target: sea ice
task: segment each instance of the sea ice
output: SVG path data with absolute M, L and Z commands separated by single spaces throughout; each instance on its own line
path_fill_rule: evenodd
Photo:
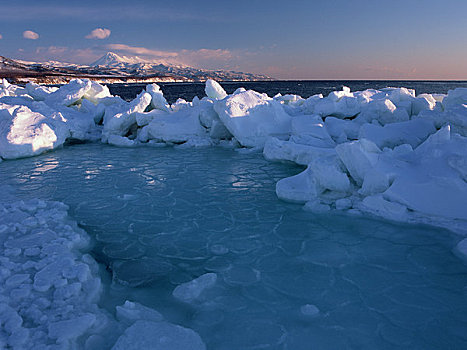
M 185 302 L 192 302 L 198 298 L 205 290 L 211 287 L 216 283 L 217 279 L 217 275 L 214 273 L 207 273 L 189 282 L 180 285 L 175 288 L 173 292 L 173 296 L 178 299 Z
M 309 166 L 305 171 L 295 176 L 279 180 L 276 185 L 276 193 L 279 198 L 287 201 L 299 203 L 305 203 L 314 199 L 316 199 L 322 190 L 313 175 L 312 169 Z
M 26 90 L 29 95 L 36 101 L 42 101 L 46 99 L 50 94 L 58 90 L 58 88 L 56 87 L 49 87 L 38 85 L 34 83 L 27 83 L 26 86 Z
M 296 95 L 277 95 L 273 98 L 251 90 L 239 89 L 229 96 L 216 81 L 207 80 L 205 91 L 207 96 L 190 102 L 181 99 L 169 106 L 158 84 L 151 84 L 130 103 L 110 95 L 107 87 L 85 79 L 76 79 L 58 89 L 29 84 L 24 88 L 10 84 L 3 78 L 0 88 L 0 160 L 32 156 L 62 146 L 67 140 L 99 141 L 121 147 L 174 145 L 183 148 L 222 145 L 232 147 L 251 147 L 253 151 L 262 150 L 266 159 L 276 161 L 289 161 L 308 167 L 303 174 L 277 182 L 277 192 L 280 198 L 306 203 L 319 203 L 338 209 L 350 208 L 342 199 L 351 198 L 352 207 L 370 211 L 382 216 L 394 217 L 396 206 L 407 207 L 408 213 L 397 216 L 401 220 L 437 223 L 449 226 L 449 220 L 466 220 L 462 210 L 467 191 L 465 139 L 467 135 L 467 89 L 461 88 L 449 91 L 447 95 L 426 94 L 416 95 L 414 90 L 405 88 L 389 88 L 351 92 L 347 86 L 326 96 L 316 95 L 304 99 Z
M 372 141 L 381 149 L 388 147 L 392 148 L 404 144 L 409 144 L 414 148 L 421 144 L 427 137 L 436 132 L 433 122 L 423 119 L 414 119 L 405 122 L 391 123 L 382 127 L 376 124 L 365 123 L 360 129 L 359 134 L 359 139 L 366 139 Z
M 456 245 L 455 252 L 460 255 L 463 259 L 467 261 L 467 238 L 466 238 L 462 240 Z
M 300 307 L 300 311 L 304 316 L 314 318 L 312 317 L 316 317 L 319 315 L 320 311 L 315 305 L 309 304 L 305 304 Z
M 112 350 L 127 350 L 131 349 L 146 350 L 205 350 L 206 348 L 203 342 L 197 333 L 190 329 L 164 322 L 156 322 L 144 320 L 139 320 L 125 330 L 124 335 L 123 333 L 112 348 Z
M 101 290 L 101 283 L 96 262 L 92 258 L 80 251 L 89 247 L 89 237 L 67 218 L 66 207 L 63 203 L 32 200 L 27 202 L 19 201 L 8 203 L 0 203 L 0 221 L 3 228 L 0 237 L 0 282 L 2 286 L 0 290 L 0 344 L 13 349 L 34 349 L 56 345 L 71 348 L 83 348 L 84 343 L 90 336 L 103 332 L 112 322 L 103 310 L 97 306 Z
M 448 108 L 459 105 L 463 105 L 467 104 L 467 88 L 457 88 L 453 90 L 449 90 L 447 95 L 442 101 L 443 106 L 445 109 Z
M 361 140 L 341 144 L 336 147 L 336 151 L 340 159 L 347 169 L 349 173 L 357 184 L 361 185 L 362 184 L 366 173 L 376 165 L 381 151 L 374 143 L 366 139 L 359 139 Z
M 151 104 L 152 107 L 157 110 L 161 110 L 166 112 L 170 112 L 170 107 L 167 101 L 163 95 L 163 93 L 160 89 L 160 87 L 156 84 L 151 84 L 146 87 L 146 92 L 148 92 L 151 96 L 152 97 Z
M 138 303 L 132 302 L 127 300 L 122 306 L 116 306 L 116 316 L 118 320 L 122 322 L 127 324 L 131 324 L 139 320 L 153 321 L 156 322 L 163 321 L 163 317 L 160 313 L 153 309 L 147 307 Z
M 221 120 L 229 131 L 238 141 L 241 145 L 249 147 L 263 147 L 268 136 L 280 135 L 285 136 L 290 134 L 291 126 L 291 118 L 284 110 L 280 102 L 273 100 L 265 94 L 261 94 L 251 90 L 248 90 L 228 97 L 215 103 L 214 108 Z
M 171 114 L 156 116 L 149 124 L 146 128 L 150 139 L 154 139 L 160 141 L 178 143 L 182 143 L 194 138 L 200 138 L 202 137 L 209 138 L 206 129 L 200 124 L 199 117 L 199 113 L 195 110 L 186 111 L 185 109 Z
M 69 135 L 69 131 L 65 123 L 59 119 L 59 114 L 55 118 L 51 117 L 47 117 L 39 113 L 31 111 L 27 106 L 15 106 L 5 105 L 0 103 L 0 156 L 6 159 L 10 159 L 33 156 L 55 148 L 62 145 Z
M 75 339 L 85 333 L 88 329 L 92 327 L 96 321 L 96 316 L 88 313 L 78 317 L 62 321 L 53 322 L 48 325 L 48 334 L 49 338 L 53 339 L 57 339 L 57 343 L 62 343 L 70 340 Z
M 358 98 L 353 95 L 348 87 L 343 87 L 343 91 L 335 91 L 330 93 L 326 98 L 318 99 L 313 99 L 314 103 L 312 109 L 308 104 L 308 110 L 313 113 L 317 114 L 321 116 L 334 116 L 340 118 L 344 118 L 351 117 L 357 115 L 361 111 L 361 107 Z
M 206 82 L 205 92 L 206 92 L 207 97 L 211 98 L 215 100 L 221 100 L 228 96 L 227 95 L 227 94 L 220 84 L 215 81 L 209 78 Z
M 117 105 L 117 107 L 106 109 L 103 122 L 104 126 L 102 133 L 103 141 L 107 141 L 109 136 L 112 135 L 125 136 L 130 130 L 132 126 L 136 125 L 136 114 L 145 111 L 151 102 L 152 98 L 150 94 L 142 91 L 130 104 Z
M 301 165 L 307 165 L 319 158 L 325 156 L 332 156 L 336 154 L 335 148 L 325 148 L 300 144 L 290 141 L 282 141 L 274 137 L 271 137 L 267 139 L 263 149 L 263 155 L 267 160 L 276 161 L 291 161 Z
M 334 147 L 335 143 L 330 136 L 321 118 L 314 116 L 302 115 L 300 116 L 296 116 L 292 119 L 291 130 L 291 136 L 290 141 L 292 141 L 299 144 L 303 144 L 318 147 Z
M 89 80 L 74 79 L 67 84 L 63 85 L 59 89 L 48 95 L 45 99 L 47 104 L 51 106 L 57 105 L 70 106 L 77 103 L 84 97 L 86 93 L 92 89 L 93 85 L 99 85 L 103 89 L 105 88 L 100 85 Z
M 126 137 L 121 136 L 112 134 L 108 136 L 107 142 L 112 145 L 116 146 L 125 147 L 130 147 L 135 146 L 135 142 L 132 140 Z

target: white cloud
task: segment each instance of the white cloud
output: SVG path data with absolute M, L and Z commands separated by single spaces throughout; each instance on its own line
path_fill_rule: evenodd
M 26 39 L 35 40 L 39 38 L 39 34 L 35 32 L 28 30 L 27 30 L 23 32 L 23 37 Z
M 84 38 L 89 39 L 105 39 L 109 37 L 111 33 L 112 32 L 108 29 L 104 28 L 96 28 L 89 34 Z
M 181 50 L 179 53 L 178 59 L 180 63 L 200 68 L 209 69 L 239 70 L 245 71 L 247 70 L 241 68 L 248 59 L 247 59 L 252 53 L 246 50 L 213 49 L 202 48 L 197 50 Z
M 198 50 L 183 50 L 182 49 L 181 54 L 190 57 L 201 59 L 215 59 L 228 60 L 233 58 L 233 55 L 231 51 L 226 49 L 200 49 Z
M 224 66 L 228 62 L 232 61 L 233 59 L 237 58 L 237 54 L 236 54 L 229 50 L 225 49 L 203 49 L 196 50 L 181 50 L 179 54 L 179 58 L 181 62 L 186 64 L 199 66 L 206 67 L 215 67 L 220 65 Z
M 44 48 L 45 47 L 40 47 L 36 48 L 35 52 L 38 54 L 47 52 L 48 53 L 52 55 L 60 55 L 68 51 L 69 50 L 67 47 L 63 47 L 51 46 L 50 47 Z
M 170 62 L 175 63 L 181 63 L 191 65 L 197 65 L 215 67 L 219 65 L 223 65 L 228 62 L 238 58 L 238 54 L 226 49 L 205 49 L 193 50 L 167 51 L 150 49 L 143 47 L 136 47 L 123 44 L 108 44 L 99 47 L 104 50 L 114 51 L 119 54 L 128 55 L 137 55 L 145 58 L 149 60 L 156 59 L 169 59 Z

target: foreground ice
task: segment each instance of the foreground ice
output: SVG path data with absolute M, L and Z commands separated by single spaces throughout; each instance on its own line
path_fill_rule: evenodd
M 141 321 L 136 322 L 123 333 L 111 350 L 126 350 L 130 349 L 147 350 L 205 350 L 206 348 L 199 335 L 192 330 L 165 322 Z
M 35 197 L 66 202 L 71 216 L 96 240 L 92 254 L 100 263 L 103 289 L 99 305 L 107 314 L 112 331 L 93 335 L 88 343 L 90 349 L 111 349 L 116 343 L 145 345 L 144 337 L 132 338 L 136 333 L 151 332 L 151 342 L 157 343 L 158 329 L 164 328 L 164 335 L 183 334 L 195 344 L 197 338 L 190 330 L 196 332 L 208 349 L 309 349 L 310 345 L 319 349 L 338 349 L 352 347 L 363 349 L 398 349 L 465 348 L 467 320 L 466 288 L 467 266 L 460 258 L 466 247 L 461 237 L 444 230 L 421 225 L 405 225 L 335 213 L 319 215 L 300 210 L 298 206 L 278 200 L 273 187 L 277 180 L 294 175 L 302 170 L 301 166 L 266 161 L 260 153 L 244 154 L 223 148 L 212 148 L 180 150 L 173 147 L 124 149 L 95 144 L 82 144 L 32 158 L 3 162 L 0 181 L 13 187 L 20 200 Z M 98 341 L 108 340 L 99 347 Z
M 14 349 L 30 349 L 51 348 L 53 343 L 59 348 L 68 348 L 83 347 L 84 343 L 94 335 L 102 333 L 109 323 L 107 315 L 97 307 L 101 291 L 101 283 L 96 262 L 88 255 L 79 252 L 88 247 L 89 241 L 87 234 L 67 218 L 66 206 L 57 202 L 46 202 L 38 200 L 21 201 L 0 205 L 0 257 L 0 280 L 1 284 L 0 295 L 0 348 L 5 349 L 10 347 Z
M 156 311 L 139 304 L 127 301 L 122 305 L 116 307 L 117 319 L 97 305 L 101 301 L 102 287 L 98 265 L 90 255 L 81 251 L 89 249 L 89 236 L 68 218 L 66 205 L 59 202 L 28 200 L 0 204 L 0 349 L 102 349 L 109 348 L 118 336 L 113 349 L 159 349 L 170 350 L 193 349 L 205 349 L 204 343 L 194 331 L 168 322 Z
M 216 283 L 217 279 L 217 275 L 214 273 L 207 273 L 189 282 L 184 283 L 177 286 L 173 292 L 173 296 L 178 299 L 182 301 L 188 302 L 192 302 L 196 300 L 205 290 L 211 287 Z

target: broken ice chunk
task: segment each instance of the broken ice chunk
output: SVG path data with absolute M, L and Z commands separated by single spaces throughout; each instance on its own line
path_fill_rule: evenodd
M 454 252 L 463 259 L 467 261 L 467 237 L 459 242 L 455 248 Z
M 121 306 L 116 306 L 116 316 L 119 321 L 127 323 L 132 323 L 139 320 L 155 321 L 157 322 L 163 320 L 163 316 L 155 310 L 135 302 L 127 301 Z
M 206 348 L 203 342 L 197 333 L 190 329 L 164 322 L 138 321 L 125 330 L 124 334 L 119 337 L 112 350 L 126 350 L 130 349 L 147 350 L 205 350 Z
M 366 173 L 375 166 L 379 158 L 380 150 L 373 142 L 365 139 L 362 139 L 357 141 L 341 144 L 336 147 L 336 152 L 352 177 L 358 185 L 362 185 Z
M 196 299 L 207 289 L 213 287 L 217 280 L 217 273 L 207 273 L 189 282 L 177 286 L 173 292 L 173 296 L 178 299 L 185 302 L 190 302 Z
M 224 99 L 227 95 L 227 94 L 220 84 L 215 81 L 209 78 L 206 82 L 205 92 L 208 97 L 213 99 L 220 100 Z
M 302 315 L 313 318 L 318 316 L 320 312 L 320 311 L 315 305 L 309 304 L 305 304 L 300 307 L 300 311 L 302 314 Z
M 58 339 L 59 342 L 62 342 L 71 339 L 77 338 L 84 333 L 91 327 L 92 327 L 96 320 L 96 316 L 88 313 L 76 318 L 50 323 L 48 329 L 48 334 L 50 338 L 54 339 Z

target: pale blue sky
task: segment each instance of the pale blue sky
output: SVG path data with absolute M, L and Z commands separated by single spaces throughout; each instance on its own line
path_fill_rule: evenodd
M 180 0 L 166 1 L 117 0 L 105 1 L 0 0 L 0 54 L 12 58 L 41 61 L 56 60 L 89 64 L 107 51 L 150 58 L 163 58 L 203 68 L 239 70 L 267 74 L 277 78 L 289 79 L 467 79 L 467 0 L 401 0 L 381 1 L 377 0 L 267 1 L 252 0 L 224 1 L 184 1 Z M 38 39 L 26 39 L 23 33 L 28 30 L 38 34 Z M 92 33 L 97 28 L 109 30 Z M 32 32 L 27 37 L 36 37 Z

